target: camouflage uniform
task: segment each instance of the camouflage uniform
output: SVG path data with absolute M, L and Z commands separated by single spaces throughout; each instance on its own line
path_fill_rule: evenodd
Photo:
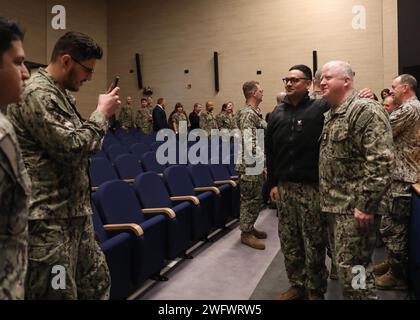
M 264 206 L 261 192 L 264 181 L 264 177 L 263 173 L 256 175 L 247 175 L 245 170 L 247 166 L 253 166 L 245 164 L 244 158 L 241 164 L 236 164 L 236 170 L 238 171 L 241 191 L 240 196 L 240 230 L 243 232 L 251 232 L 260 212 Z M 252 136 L 251 140 L 252 146 L 252 153 L 255 155 L 260 155 L 261 159 L 258 161 L 264 161 L 264 152 L 263 147 L 257 145 L 256 141 L 256 129 L 267 130 L 267 124 L 262 115 L 260 110 L 247 105 L 236 114 L 236 123 L 243 136 L 245 129 L 252 129 Z
M 183 113 L 175 112 L 172 117 L 172 122 L 174 122 L 174 130 L 177 132 L 179 132 L 179 123 L 182 121 L 187 122 L 187 128 L 189 125 L 189 121 L 187 115 Z
M 212 128 L 213 129 L 218 129 L 218 127 L 216 119 L 212 112 L 205 110 L 207 111 L 203 111 L 200 116 L 200 128 L 206 131 L 207 132 L 209 137 L 210 137 Z
M 404 275 L 408 260 L 408 246 L 409 218 L 411 210 L 411 184 L 417 183 L 420 173 L 420 103 L 416 97 L 413 97 L 391 113 L 390 117 L 390 121 L 393 133 L 395 148 L 396 167 L 393 177 L 393 181 L 391 189 L 392 193 L 389 215 L 382 217 L 381 233 L 387 249 L 388 257 L 388 261 L 393 270 L 398 271 Z
M 366 229 L 356 228 L 354 218 L 354 208 L 366 213 L 375 214 L 379 213 L 379 205 L 391 183 L 391 175 L 394 163 L 392 132 L 387 115 L 382 106 L 374 100 L 358 98 L 354 92 L 335 110 L 331 110 L 326 113 L 323 132 L 321 136 L 320 161 L 320 178 L 321 208 L 328 216 L 329 223 L 333 223 L 334 237 L 335 242 L 334 248 L 340 281 L 342 285 L 344 297 L 354 299 L 366 299 L 375 297 L 371 289 L 373 285 L 373 277 L 370 271 L 366 268 L 366 290 L 352 289 L 352 268 L 357 265 L 368 266 L 375 246 L 375 226 Z
M 32 182 L 32 191 L 29 207 L 29 259 L 27 281 L 25 285 L 26 297 L 32 299 L 100 299 L 109 297 L 110 278 L 105 258 L 94 238 L 91 216 L 89 179 L 87 174 L 89 157 L 99 151 L 108 122 L 102 113 L 95 111 L 87 121 L 83 120 L 76 111 L 74 97 L 67 91 L 62 91 L 45 69 L 41 69 L 27 81 L 23 96 L 22 106 L 8 108 L 8 115 L 15 129 L 22 151 L 23 159 Z M 66 268 L 66 290 L 53 290 L 51 281 L 54 276 L 51 271 L 56 264 Z
M 30 181 L 25 168 L 21 157 L 21 153 L 15 133 L 12 126 L 0 111 L 0 300 L 11 299 L 24 299 L 24 282 L 27 269 L 28 225 L 28 202 L 30 191 Z
M 223 111 L 216 116 L 216 121 L 219 129 L 225 129 L 232 130 L 236 128 L 238 128 L 237 127 L 233 113 L 228 113 L 224 111 Z
M 326 217 L 321 212 L 319 205 L 319 188 L 317 183 L 303 183 L 279 182 L 277 203 L 279 219 L 278 229 L 282 252 L 284 256 L 287 275 L 292 286 L 304 288 L 318 294 L 325 294 L 327 287 L 327 271 L 325 265 L 325 247 L 327 239 L 326 234 Z
M 135 119 L 134 123 L 136 128 L 141 129 L 144 134 L 150 134 L 153 130 L 152 121 L 148 119 L 150 118 L 152 114 L 148 107 L 141 107 L 136 111 L 135 115 Z
M 129 128 L 133 128 L 134 126 L 135 117 L 135 113 L 132 106 L 130 105 L 124 105 L 126 106 L 122 106 L 119 115 L 119 120 L 122 127 Z

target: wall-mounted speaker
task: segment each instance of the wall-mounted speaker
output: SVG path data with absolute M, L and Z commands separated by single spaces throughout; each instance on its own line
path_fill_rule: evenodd
M 143 88 L 143 82 L 141 69 L 140 54 L 136 53 L 135 56 L 136 64 L 137 78 L 138 84 L 138 88 L 141 89 Z
M 214 52 L 214 67 L 215 85 L 215 91 L 218 92 L 219 92 L 220 89 L 219 84 L 219 65 L 218 52 Z
M 318 62 L 317 51 L 314 50 L 313 53 L 313 74 L 314 76 L 317 71 L 318 67 Z

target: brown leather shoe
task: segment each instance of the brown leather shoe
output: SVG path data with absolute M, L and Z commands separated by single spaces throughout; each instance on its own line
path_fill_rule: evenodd
M 390 268 L 387 273 L 383 275 L 376 278 L 375 279 L 375 285 L 378 289 L 385 290 L 407 290 L 408 288 L 407 283 L 403 277 L 398 275 Z
M 252 232 L 242 232 L 241 235 L 241 241 L 242 243 L 251 247 L 255 249 L 263 250 L 265 249 L 265 245 L 263 241 L 258 239 L 254 236 Z
M 377 264 L 373 265 L 372 270 L 372 272 L 375 274 L 373 275 L 379 276 L 383 275 L 387 273 L 390 267 L 388 261 L 384 261 L 384 262 Z
M 257 239 L 266 239 L 267 237 L 267 233 L 264 231 L 257 230 L 254 226 L 252 233 Z
M 304 289 L 300 287 L 292 286 L 285 292 L 275 297 L 277 298 L 274 299 L 279 300 L 302 300 L 308 298 Z

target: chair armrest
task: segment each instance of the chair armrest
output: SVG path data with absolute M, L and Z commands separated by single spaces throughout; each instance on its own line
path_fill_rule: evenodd
M 176 217 L 176 215 L 174 211 L 170 208 L 149 208 L 147 209 L 142 209 L 142 212 L 145 214 L 165 213 L 168 217 L 172 219 Z
M 412 187 L 415 192 L 420 196 L 420 183 L 415 183 L 417 184 L 413 184 Z
M 122 180 L 129 184 L 133 184 L 135 181 L 135 179 L 126 179 Z
M 171 201 L 190 201 L 195 205 L 200 205 L 200 200 L 195 196 L 173 196 L 175 197 L 170 197 Z
M 114 231 L 129 230 L 131 231 L 138 237 L 142 236 L 144 233 L 143 229 L 137 224 L 108 224 L 103 226 L 106 231 Z
M 223 180 L 219 181 L 214 181 L 214 184 L 217 185 L 229 184 L 234 188 L 238 187 L 237 186 L 236 182 L 232 180 Z
M 199 191 L 197 192 L 204 191 L 211 191 L 216 194 L 219 195 L 221 194 L 219 193 L 221 193 L 219 189 L 215 187 L 198 187 L 193 189 L 195 190 L 193 191 Z

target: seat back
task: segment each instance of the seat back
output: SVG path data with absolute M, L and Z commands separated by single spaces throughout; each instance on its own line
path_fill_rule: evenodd
M 146 172 L 137 176 L 133 185 L 133 189 L 134 188 L 144 208 L 172 208 L 172 203 L 169 194 L 163 181 L 161 177 L 154 172 Z
M 113 145 L 109 147 L 106 152 L 111 162 L 113 163 L 118 156 L 124 154 L 128 154 L 129 152 L 128 148 L 122 145 Z
M 89 171 L 91 182 L 92 187 L 98 187 L 102 184 L 107 181 L 115 180 L 119 179 L 114 169 L 111 164 L 107 159 L 103 158 L 91 158 L 90 161 L 90 167 Z
M 136 143 L 130 146 L 130 152 L 139 160 L 141 160 L 143 155 L 147 152 L 151 151 L 150 150 L 149 146 L 148 146 L 143 143 Z
M 202 164 L 198 164 L 196 165 L 189 165 L 188 168 L 189 170 L 195 187 L 203 187 L 214 186 L 214 182 L 209 169 L 208 165 Z
M 178 196 L 193 195 L 195 194 L 194 189 L 194 185 L 188 170 L 186 166 L 175 165 L 167 168 L 164 172 L 164 178 L 169 191 L 172 196 Z
M 129 154 L 124 154 L 117 157 L 114 163 L 114 166 L 117 172 L 120 179 L 135 179 L 136 176 L 144 172 L 140 164 L 137 159 L 133 155 Z
M 131 223 L 135 223 L 139 224 L 145 220 L 145 219 L 141 211 L 142 208 L 137 198 L 133 189 L 126 183 L 122 181 L 112 181 L 104 183 L 101 187 L 93 196 L 94 204 L 97 209 L 102 221 L 106 224 Z
M 156 158 L 156 154 L 157 153 L 150 151 L 146 153 L 142 157 L 141 161 L 144 171 L 151 171 L 157 173 L 161 173 L 165 170 L 166 166 L 158 163 Z
M 212 176 L 215 181 L 219 180 L 231 180 L 231 177 L 229 172 L 226 166 L 222 164 L 210 164 L 209 166 Z

